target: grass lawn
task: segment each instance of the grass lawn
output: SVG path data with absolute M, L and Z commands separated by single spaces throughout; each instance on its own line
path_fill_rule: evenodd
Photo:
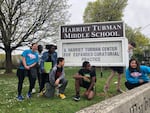
M 16 76 L 12 74 L 13 75 L 8 75 L 0 74 L 0 113 L 74 113 L 79 110 L 86 107 L 102 101 L 103 100 L 107 98 L 112 96 L 117 95 L 115 81 L 117 81 L 117 76 L 112 80 L 110 89 L 107 96 L 103 94 L 103 87 L 106 80 L 110 73 L 110 70 L 103 70 L 103 76 L 101 79 L 100 74 L 100 69 L 97 69 L 97 74 L 96 91 L 96 95 L 93 100 L 88 101 L 83 97 L 81 96 L 81 100 L 78 102 L 74 102 L 76 101 L 72 100 L 72 96 L 75 95 L 74 84 L 74 80 L 72 77 L 78 70 L 80 68 L 74 67 L 75 68 L 67 67 L 65 68 L 66 78 L 69 80 L 68 85 L 65 92 L 67 98 L 63 100 L 55 96 L 55 97 L 50 99 L 48 98 L 41 97 L 37 97 L 37 93 L 33 94 L 31 99 L 26 99 L 26 95 L 29 86 L 28 79 L 26 76 L 23 86 L 22 94 L 25 98 L 25 100 L 20 102 L 19 100 L 18 102 L 16 98 L 17 94 L 17 83 L 18 81 Z M 124 84 L 125 78 L 123 74 L 122 85 L 122 89 L 125 89 Z M 82 95 L 84 91 L 83 87 L 82 89 L 81 87 L 81 95 Z M 38 90 L 38 84 L 36 81 L 36 90 Z

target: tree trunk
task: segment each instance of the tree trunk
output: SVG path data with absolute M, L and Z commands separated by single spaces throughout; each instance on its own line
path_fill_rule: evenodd
M 11 55 L 12 51 L 10 50 L 6 50 L 5 53 L 6 53 L 5 62 L 6 66 L 5 64 L 5 73 L 12 73 L 12 68 L 13 70 L 12 63 L 12 56 Z

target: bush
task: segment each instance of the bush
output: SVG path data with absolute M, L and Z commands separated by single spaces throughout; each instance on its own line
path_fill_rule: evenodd
M 20 62 L 21 56 L 19 55 L 12 55 L 12 62 L 14 70 L 16 68 L 17 68 Z M 0 54 L 0 69 L 5 69 L 6 65 L 5 67 L 6 62 L 5 59 L 5 54 Z

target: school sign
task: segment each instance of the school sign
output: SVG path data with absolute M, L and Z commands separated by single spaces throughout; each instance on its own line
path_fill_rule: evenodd
M 68 66 L 81 66 L 82 62 L 85 61 L 90 61 L 91 64 L 97 66 L 125 66 L 127 65 L 128 57 L 128 42 L 126 38 L 125 39 L 124 23 L 120 21 L 118 22 L 119 21 L 115 22 L 111 22 L 95 23 L 89 24 L 69 25 L 65 25 L 60 27 L 60 39 L 58 42 L 58 55 L 64 57 L 65 59 L 65 65 Z

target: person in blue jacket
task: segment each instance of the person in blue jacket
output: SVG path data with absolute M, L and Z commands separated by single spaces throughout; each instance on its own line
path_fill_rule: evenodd
M 40 95 L 42 95 L 43 94 L 43 90 L 45 86 L 45 83 L 48 82 L 49 82 L 49 73 L 54 66 L 58 65 L 57 64 L 57 52 L 55 51 L 56 49 L 55 45 L 51 44 L 53 45 L 46 45 L 46 49 L 49 51 L 45 51 L 43 54 L 41 58 L 40 66 L 41 74 L 41 78 L 40 91 Z M 44 67 L 44 63 L 47 62 L 51 62 L 52 64 L 52 66 L 50 70 L 49 68 L 49 72 L 46 72 L 46 71 Z
M 150 67 L 142 65 L 139 64 L 137 60 L 133 58 L 134 59 L 130 59 L 129 64 L 129 66 L 127 70 L 126 71 L 126 75 L 125 73 L 126 77 L 127 82 L 126 80 L 125 85 L 129 90 L 144 84 L 149 82 L 150 80 L 149 76 L 147 75 L 150 74 Z

